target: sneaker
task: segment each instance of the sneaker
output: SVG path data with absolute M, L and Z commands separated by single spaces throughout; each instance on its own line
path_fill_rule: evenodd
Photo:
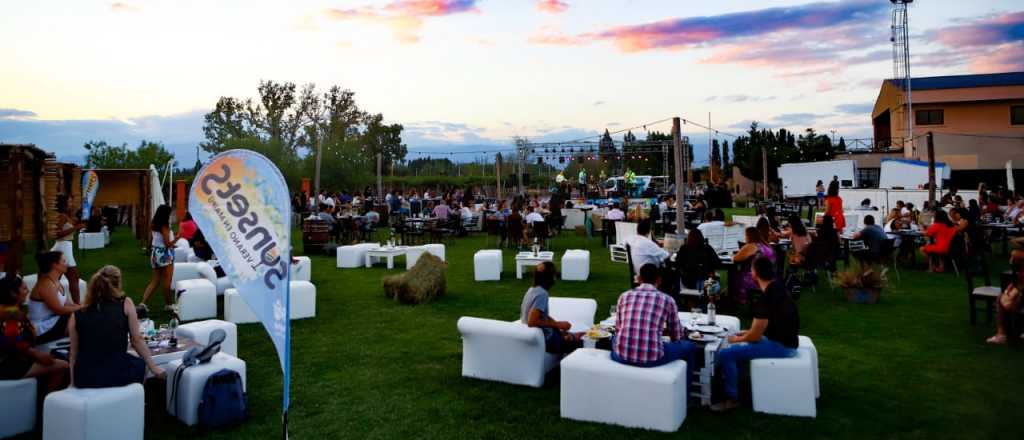
M 735 400 L 731 399 L 726 400 L 721 402 L 710 407 L 711 411 L 715 412 L 722 413 L 728 412 L 734 410 L 740 406 L 739 402 Z

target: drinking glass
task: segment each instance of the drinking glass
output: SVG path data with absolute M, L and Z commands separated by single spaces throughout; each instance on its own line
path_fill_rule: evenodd
M 695 323 L 699 322 L 700 318 L 702 317 L 703 311 L 698 307 L 691 308 L 692 318 L 691 320 Z
M 610 306 L 610 315 L 613 319 L 614 318 L 616 317 L 617 309 L 617 304 L 614 304 Z

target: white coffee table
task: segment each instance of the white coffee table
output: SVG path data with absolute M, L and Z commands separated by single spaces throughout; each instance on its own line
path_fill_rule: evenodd
M 408 251 L 408 247 L 404 246 L 396 246 L 394 247 L 379 247 L 375 249 L 367 250 L 365 256 L 365 267 L 368 268 L 372 267 L 372 258 L 385 258 L 387 262 L 387 269 L 394 269 L 394 256 L 403 255 Z
M 523 279 L 522 275 L 523 267 L 528 265 L 533 266 L 546 261 L 553 262 L 554 252 L 548 251 L 540 252 L 536 256 L 531 252 L 521 252 L 517 254 L 515 258 L 516 270 L 516 275 L 517 279 Z

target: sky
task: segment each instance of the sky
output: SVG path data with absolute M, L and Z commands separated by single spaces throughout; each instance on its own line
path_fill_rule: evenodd
M 193 162 L 202 135 L 202 118 L 221 96 L 254 97 L 260 80 L 317 84 L 322 90 L 334 85 L 354 90 L 359 107 L 404 125 L 403 139 L 415 156 L 455 151 L 478 151 L 511 148 L 513 135 L 536 141 L 567 141 L 630 128 L 639 139 L 649 130 L 670 131 L 669 122 L 643 127 L 645 123 L 677 116 L 717 128 L 716 138 L 729 141 L 756 120 L 764 127 L 801 131 L 808 127 L 849 139 L 870 137 L 870 111 L 883 79 L 892 76 L 889 0 L 798 1 L 794 0 L 426 0 L 330 1 L 189 0 L 51 1 L 3 3 L 0 8 L 0 142 L 33 143 L 66 159 L 85 155 L 81 145 L 90 139 L 134 145 L 143 139 L 165 142 L 185 165 Z M 1024 71 L 1024 4 L 1019 0 L 919 0 L 910 6 L 912 68 L 914 76 Z M 683 131 L 696 146 L 697 163 L 707 156 L 708 131 L 684 124 Z M 473 154 L 452 157 L 471 161 Z

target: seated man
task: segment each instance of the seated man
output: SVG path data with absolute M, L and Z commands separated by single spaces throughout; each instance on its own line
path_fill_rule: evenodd
M 621 210 L 617 204 L 614 204 L 605 217 L 606 219 L 614 221 L 621 221 L 625 219 L 625 213 Z
M 770 259 L 760 257 L 753 262 L 754 279 L 763 293 L 753 308 L 753 321 L 750 329 L 729 337 L 728 342 L 734 344 L 720 351 L 717 364 L 723 377 L 726 400 L 711 407 L 712 411 L 721 412 L 731 410 L 739 407 L 738 394 L 738 362 L 762 358 L 782 358 L 795 356 L 798 345 L 799 319 L 797 307 L 781 281 L 775 280 L 775 267 Z
M 853 240 L 861 240 L 864 242 L 866 249 L 855 254 L 855 256 L 861 260 L 867 262 L 872 262 L 876 260 L 880 257 L 881 249 L 883 242 L 888 239 L 887 235 L 883 229 L 875 224 L 875 219 L 871 214 L 864 217 L 865 228 L 855 233 L 852 237 Z
M 637 226 L 637 235 L 628 239 L 626 242 L 630 247 L 630 252 L 632 259 L 634 272 L 639 273 L 640 268 L 647 264 L 652 264 L 656 267 L 661 267 L 663 263 L 671 254 L 659 245 L 649 237 L 651 226 L 650 220 L 641 220 Z
M 571 323 L 564 321 L 557 321 L 549 315 L 549 308 L 550 290 L 554 286 L 557 274 L 554 263 L 545 261 L 537 265 L 534 272 L 533 285 L 526 293 L 521 304 L 520 321 L 530 327 L 540 328 L 544 334 L 545 342 L 545 351 L 549 353 L 561 354 L 568 353 L 581 346 L 581 333 L 570 333 Z
M 539 213 L 535 211 L 535 210 L 531 205 L 527 209 L 528 214 L 526 215 L 525 220 L 526 223 L 531 225 L 535 222 L 544 222 L 545 220 L 543 216 Z
M 637 279 L 639 286 L 622 294 L 617 301 L 616 320 L 617 334 L 613 341 L 611 358 L 617 362 L 638 367 L 655 367 L 680 359 L 686 360 L 688 373 L 695 367 L 697 350 L 694 344 L 684 339 L 684 332 L 678 317 L 678 311 L 675 301 L 668 295 L 654 287 L 661 279 L 657 266 L 650 264 L 641 266 Z M 662 342 L 662 334 L 670 337 L 670 342 Z

